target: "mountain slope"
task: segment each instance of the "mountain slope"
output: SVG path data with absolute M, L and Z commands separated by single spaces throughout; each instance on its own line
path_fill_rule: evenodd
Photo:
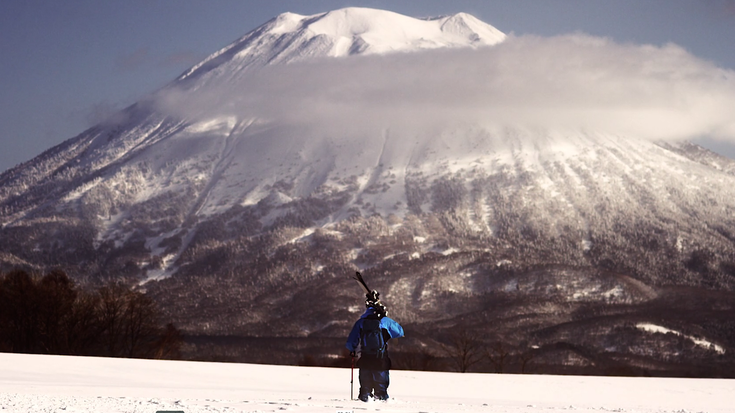
M 0 269 L 21 266 L 42 270 L 59 265 L 84 282 L 97 283 L 116 278 L 141 283 L 191 335 L 218 336 L 341 338 L 360 309 L 359 291 L 346 275 L 363 269 L 386 298 L 395 316 L 414 330 L 417 349 L 436 339 L 422 334 L 439 326 L 447 335 L 459 327 L 487 332 L 488 325 L 519 349 L 534 340 L 553 365 L 561 353 L 590 365 L 616 367 L 620 359 L 649 361 L 634 343 L 656 341 L 635 325 L 655 322 L 709 339 L 729 351 L 735 346 L 726 321 L 734 309 L 728 300 L 735 286 L 735 163 L 691 144 L 660 143 L 613 133 L 462 121 L 414 126 L 392 119 L 352 129 L 338 111 L 296 123 L 283 105 L 264 111 L 229 110 L 250 98 L 260 80 L 289 79 L 269 87 L 290 87 L 299 83 L 298 72 L 322 70 L 321 61 L 370 66 L 392 56 L 446 59 L 453 55 L 424 53 L 430 49 L 481 50 L 504 40 L 504 34 L 466 14 L 421 20 L 377 10 L 352 8 L 311 16 L 283 13 L 181 75 L 171 85 L 123 111 L 115 121 L 99 125 L 0 176 Z M 658 366 L 687 361 L 690 354 L 675 350 L 676 343 L 670 343 Z M 683 289 L 718 306 L 703 308 L 692 302 L 678 302 Z M 353 84 L 325 83 L 334 97 L 357 91 Z M 663 312 L 673 301 L 688 317 L 685 322 Z M 696 350 L 700 361 L 719 356 L 710 350 Z M 194 101 L 212 104 L 204 111 L 193 110 Z M 586 335 L 590 323 L 599 326 L 594 335 Z M 330 123 L 326 129 L 312 126 L 316 121 Z M 619 345 L 620 355 L 606 350 Z

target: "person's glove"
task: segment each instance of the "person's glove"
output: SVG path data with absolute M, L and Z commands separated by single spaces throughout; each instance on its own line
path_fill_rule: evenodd
M 354 358 L 356 355 L 355 351 L 351 351 L 350 354 L 350 356 Z

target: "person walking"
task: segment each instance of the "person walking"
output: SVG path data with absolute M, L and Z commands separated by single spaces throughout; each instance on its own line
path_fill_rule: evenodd
M 350 351 L 350 355 L 354 358 L 359 346 L 360 357 L 358 361 L 360 388 L 358 398 L 364 402 L 369 401 L 371 397 L 378 400 L 387 400 L 389 396 L 387 390 L 390 382 L 389 377 L 389 371 L 391 367 L 391 361 L 388 355 L 388 349 L 387 342 L 391 339 L 404 336 L 404 331 L 400 324 L 388 317 L 386 308 L 379 300 L 377 291 L 372 291 L 366 295 L 366 310 L 355 323 L 347 339 L 346 348 Z

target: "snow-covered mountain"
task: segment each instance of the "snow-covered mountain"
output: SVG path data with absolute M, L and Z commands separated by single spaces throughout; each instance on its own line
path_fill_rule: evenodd
M 337 143 L 332 136 L 298 136 L 304 133 L 262 119 L 214 114 L 210 117 L 175 118 L 156 110 L 159 105 L 155 99 L 170 100 L 170 90 L 195 90 L 235 82 L 238 77 L 248 76 L 253 69 L 317 58 L 413 51 L 444 47 L 481 47 L 502 41 L 505 34 L 465 13 L 434 19 L 420 20 L 385 11 L 357 8 L 349 8 L 312 16 L 302 16 L 291 13 L 282 14 L 192 68 L 152 99 L 128 108 L 115 123 L 99 125 L 7 173 L 2 178 L 3 226 L 10 228 L 28 223 L 32 216 L 59 216 L 69 212 L 93 223 L 95 235 L 93 248 L 108 243 L 121 248 L 139 231 L 141 222 L 131 225 L 137 209 L 165 198 L 173 202 L 176 214 L 164 213 L 142 225 L 152 230 L 145 238 L 146 247 L 165 260 L 168 275 L 173 262 L 186 246 L 175 252 L 159 244 L 172 236 L 182 237 L 181 221 L 218 216 L 236 207 L 245 207 L 268 201 L 276 206 L 308 198 L 317 190 L 340 191 L 348 186 L 371 192 L 384 183 L 379 174 L 394 168 L 406 169 L 408 151 L 415 150 L 413 143 L 402 142 L 402 137 L 389 137 L 387 129 L 378 136 L 350 136 Z M 381 204 L 381 212 L 387 212 L 404 197 L 399 190 L 386 195 L 374 194 L 365 198 L 372 205 Z M 276 212 L 261 218 L 262 224 L 269 225 L 283 213 Z M 443 138 L 436 137 L 437 142 L 416 149 L 431 153 Z M 346 217 L 350 205 L 345 205 L 332 222 Z M 185 239 L 197 231 L 186 231 Z M 47 210 L 50 200 L 54 210 Z
M 416 19 L 380 10 L 349 8 L 312 16 L 282 14 L 209 57 L 142 102 L 0 176 L 0 261 L 5 269 L 16 266 L 42 270 L 59 265 L 78 279 L 92 282 L 120 278 L 142 282 L 189 334 L 341 338 L 361 308 L 360 292 L 347 275 L 362 269 L 386 298 L 394 316 L 418 332 L 454 326 L 482 331 L 486 340 L 504 340 L 518 348 L 536 343 L 551 354 L 569 353 L 574 362 L 605 365 L 652 356 L 635 343 L 651 342 L 651 333 L 636 326 L 648 323 L 706 338 L 727 352 L 735 346 L 723 323 L 703 321 L 730 317 L 735 283 L 735 163 L 694 145 L 657 142 L 608 132 L 497 123 L 458 122 L 412 126 L 389 117 L 370 117 L 369 127 L 320 113 L 317 119 L 330 127 L 314 127 L 314 118 L 299 120 L 285 100 L 267 109 L 248 102 L 262 82 L 268 83 L 268 92 L 301 84 L 298 73 L 322 71 L 325 63 L 367 65 L 379 72 L 381 59 L 422 55 L 431 50 L 481 50 L 503 42 L 505 34 L 464 13 L 439 18 Z M 349 79 L 320 85 L 319 96 L 349 96 L 364 79 Z M 690 357 L 677 349 L 678 338 L 656 339 L 664 353 Z M 697 357 L 706 361 L 721 355 L 716 350 L 694 347 Z M 719 305 L 703 308 L 681 296 L 700 296 Z M 559 343 L 583 343 L 586 349 L 559 347 Z M 417 347 L 432 341 L 415 334 Z M 307 98 L 310 84 L 300 85 Z M 453 58 L 449 53 L 429 57 Z

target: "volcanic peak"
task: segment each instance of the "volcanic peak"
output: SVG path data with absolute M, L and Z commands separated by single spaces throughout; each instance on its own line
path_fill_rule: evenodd
M 351 7 L 309 16 L 285 12 L 245 35 L 237 41 L 215 53 L 179 77 L 179 81 L 204 75 L 212 71 L 230 76 L 249 67 L 288 63 L 322 57 L 343 57 L 351 55 L 380 54 L 395 52 L 407 52 L 440 48 L 480 47 L 496 44 L 504 40 L 506 35 L 492 26 L 464 13 L 426 19 L 413 18 L 388 11 L 365 8 Z

